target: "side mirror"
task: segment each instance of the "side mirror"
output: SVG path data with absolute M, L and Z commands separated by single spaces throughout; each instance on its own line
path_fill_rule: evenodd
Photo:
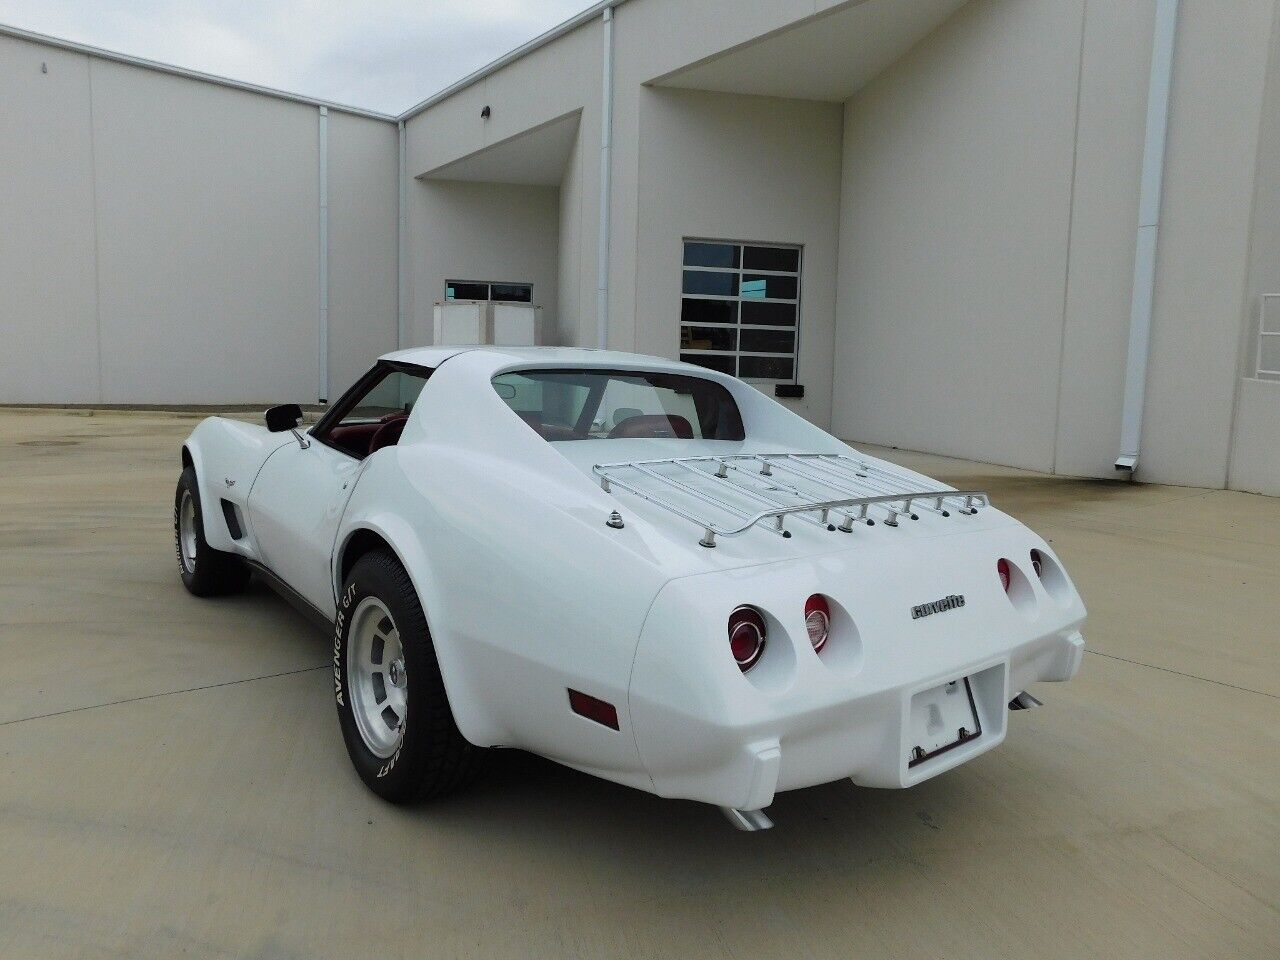
M 302 419 L 302 410 L 298 404 L 283 404 L 272 407 L 265 412 L 265 419 L 268 430 L 273 433 L 294 430 Z

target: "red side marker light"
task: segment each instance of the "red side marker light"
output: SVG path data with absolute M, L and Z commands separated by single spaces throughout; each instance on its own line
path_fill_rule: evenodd
M 619 724 L 617 710 L 613 705 L 607 702 L 570 688 L 568 691 L 569 701 L 572 711 L 577 714 L 614 730 L 619 730 Z
M 1006 593 L 1009 591 L 1011 584 L 1011 572 L 1009 562 L 1005 559 L 999 559 L 997 566 L 998 574 L 1003 588 Z

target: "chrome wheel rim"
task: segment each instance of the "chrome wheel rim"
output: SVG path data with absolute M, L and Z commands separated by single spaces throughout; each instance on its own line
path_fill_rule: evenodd
M 354 611 L 348 636 L 347 655 L 347 672 L 350 702 L 357 727 L 367 748 L 378 757 L 384 759 L 393 755 L 402 742 L 407 714 L 407 679 L 403 647 L 394 621 L 385 605 L 378 598 L 370 596 L 361 601 Z
M 184 571 L 188 574 L 194 574 L 196 563 L 196 523 L 194 501 L 192 493 L 188 490 L 183 492 L 179 510 L 178 541 L 180 558 Z

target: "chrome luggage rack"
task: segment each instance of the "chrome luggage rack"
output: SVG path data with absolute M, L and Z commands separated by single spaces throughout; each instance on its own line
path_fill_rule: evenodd
M 616 487 L 703 528 L 700 546 L 714 548 L 718 537 L 737 537 L 765 521 L 773 521 L 765 528 L 787 539 L 793 535 L 784 524 L 789 516 L 832 532 L 852 533 L 855 523 L 876 524 L 871 510 L 883 511 L 885 525 L 897 528 L 900 518 L 918 519 L 921 508 L 944 517 L 975 514 L 991 504 L 986 492 L 946 489 L 918 490 L 892 473 L 867 462 L 837 454 L 776 454 L 709 456 L 598 464 L 592 468 L 606 494 Z M 693 512 L 690 501 L 716 509 L 741 525 L 734 527 Z M 647 479 L 653 489 L 639 485 Z M 766 507 L 753 513 L 754 506 Z

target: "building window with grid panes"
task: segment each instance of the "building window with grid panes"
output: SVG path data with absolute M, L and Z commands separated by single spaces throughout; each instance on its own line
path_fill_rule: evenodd
M 796 362 L 799 309 L 801 251 L 800 247 L 702 240 L 684 240 L 680 341 L 680 359 L 748 380 L 793 383 L 797 378 Z
M 446 280 L 446 288 L 445 297 L 446 301 L 486 301 L 532 303 L 533 297 L 533 288 L 531 284 L 457 280 Z

